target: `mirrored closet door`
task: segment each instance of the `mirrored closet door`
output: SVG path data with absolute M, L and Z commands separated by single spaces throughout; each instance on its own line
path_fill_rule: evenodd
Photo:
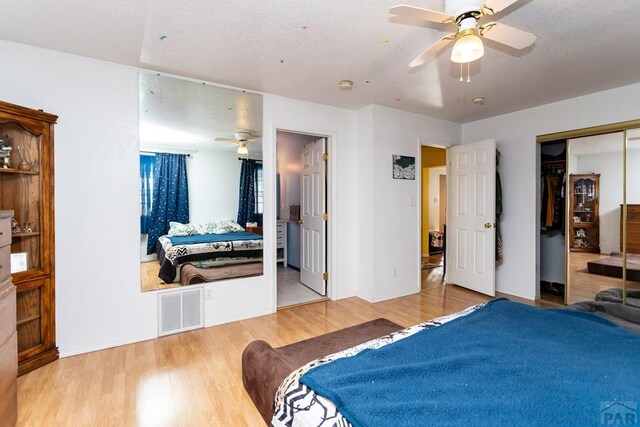
M 570 304 L 586 301 L 605 301 L 640 306 L 640 121 L 626 122 L 539 136 L 540 150 L 540 259 L 540 298 L 553 303 Z
M 624 167 L 626 176 L 625 185 L 625 209 L 621 213 L 621 221 L 623 225 L 620 232 L 620 239 L 624 249 L 624 263 L 626 267 L 624 271 L 623 296 L 624 303 L 637 306 L 640 301 L 640 128 L 636 128 L 625 131 L 625 163 Z
M 593 301 L 602 291 L 623 288 L 622 276 L 623 254 L 620 238 L 621 234 L 621 211 L 624 200 L 623 188 L 624 184 L 623 161 L 624 138 L 622 132 L 568 139 L 567 210 L 567 246 L 568 252 L 567 275 L 567 304 L 583 301 Z

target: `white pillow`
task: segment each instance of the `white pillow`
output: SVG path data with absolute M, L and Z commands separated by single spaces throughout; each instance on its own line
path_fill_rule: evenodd
M 208 223 L 204 225 L 204 229 L 206 233 L 219 234 L 224 234 L 228 233 L 241 232 L 246 230 L 236 222 L 232 220 L 219 220 Z
M 174 237 L 178 237 L 191 236 L 198 235 L 206 233 L 203 226 L 200 224 L 194 224 L 192 223 L 184 224 L 177 222 L 169 222 L 170 229 L 167 236 Z

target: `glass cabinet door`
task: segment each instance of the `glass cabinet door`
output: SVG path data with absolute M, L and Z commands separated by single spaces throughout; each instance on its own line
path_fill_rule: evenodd
M 42 257 L 40 241 L 41 237 L 41 179 L 40 175 L 41 155 L 41 137 L 33 134 L 14 122 L 0 123 L 0 207 L 4 210 L 14 210 L 14 215 L 11 222 L 12 239 L 11 243 L 12 265 L 12 275 L 20 277 L 33 273 L 42 268 Z
M 571 249 L 575 251 L 599 252 L 598 189 L 598 176 L 572 175 L 571 198 L 571 216 L 570 220 L 571 228 Z

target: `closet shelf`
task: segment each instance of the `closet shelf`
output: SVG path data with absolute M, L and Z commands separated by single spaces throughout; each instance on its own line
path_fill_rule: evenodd
M 566 160 L 548 160 L 546 161 L 542 161 L 541 164 L 544 165 L 555 165 L 566 164 Z

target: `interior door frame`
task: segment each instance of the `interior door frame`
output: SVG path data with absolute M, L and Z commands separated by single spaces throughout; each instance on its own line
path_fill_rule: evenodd
M 274 199 L 277 192 L 276 185 L 277 163 L 277 131 L 296 133 L 313 136 L 319 138 L 326 138 L 326 150 L 329 155 L 328 166 L 326 170 L 327 193 L 326 198 L 326 210 L 329 216 L 326 234 L 326 266 L 329 277 L 326 283 L 326 296 L 331 300 L 337 300 L 337 288 L 334 284 L 338 283 L 336 268 L 337 263 L 335 251 L 333 247 L 334 237 L 337 231 L 335 217 L 337 197 L 336 185 L 337 145 L 338 138 L 336 131 L 298 126 L 279 123 L 275 123 L 272 128 L 272 140 L 274 144 L 271 157 L 271 162 L 274 166 L 270 174 L 271 178 L 272 192 Z M 272 307 L 272 312 L 277 312 L 277 268 L 273 268 L 271 278 L 273 288 Z M 275 239 L 275 235 L 278 207 L 274 201 L 272 215 L 268 229 Z M 275 265 L 275 257 L 273 260 Z
M 423 202 L 422 193 L 422 146 L 443 149 L 445 151 L 456 144 L 441 144 L 428 142 L 420 137 L 417 142 L 417 151 L 418 153 L 416 161 L 417 166 L 416 169 L 416 179 L 418 183 L 416 193 L 417 191 L 417 221 L 416 228 L 419 232 L 420 237 L 417 241 L 416 254 L 418 254 L 418 285 L 417 292 L 420 292 L 422 283 L 422 273 L 421 269 L 422 251 L 422 206 Z M 445 234 L 445 248 L 447 244 L 448 235 Z M 444 272 L 444 280 L 446 284 L 446 272 Z

